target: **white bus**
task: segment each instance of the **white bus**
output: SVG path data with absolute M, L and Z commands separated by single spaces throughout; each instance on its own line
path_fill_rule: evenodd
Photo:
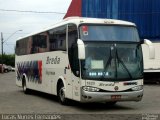
M 81 102 L 104 102 L 115 103 L 118 101 L 141 101 L 143 94 L 143 58 L 141 45 L 144 41 L 140 41 L 138 33 L 135 24 L 128 22 L 118 20 L 72 17 L 73 18 L 68 18 L 57 24 L 36 33 L 31 34 L 25 37 L 18 39 L 16 43 L 16 84 L 23 87 L 24 93 L 27 93 L 30 89 L 47 93 L 57 95 L 62 104 L 66 104 L 68 99 L 69 99 Z M 150 47 L 150 58 L 154 58 L 154 51 L 151 42 L 145 39 L 145 42 Z

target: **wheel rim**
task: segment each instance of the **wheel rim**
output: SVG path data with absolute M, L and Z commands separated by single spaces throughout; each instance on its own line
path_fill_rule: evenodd
M 63 102 L 65 100 L 65 96 L 64 87 L 62 87 L 59 92 L 60 100 Z
M 26 84 L 24 80 L 23 86 L 23 90 L 25 93 L 26 89 Z

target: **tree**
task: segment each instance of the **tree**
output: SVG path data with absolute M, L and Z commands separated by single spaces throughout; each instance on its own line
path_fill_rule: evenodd
M 4 54 L 3 57 L 3 64 L 9 65 L 14 67 L 15 65 L 15 54 L 10 54 L 8 55 Z M 2 63 L 2 55 L 0 55 L 0 63 Z

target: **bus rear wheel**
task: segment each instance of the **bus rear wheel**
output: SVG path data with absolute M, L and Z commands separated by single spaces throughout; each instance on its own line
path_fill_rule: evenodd
M 67 103 L 67 98 L 65 96 L 65 88 L 63 84 L 64 83 L 60 83 L 58 90 L 58 97 L 61 104 L 66 105 Z
M 23 92 L 26 94 L 30 93 L 29 92 L 29 90 L 26 85 L 26 81 L 23 77 L 22 84 Z

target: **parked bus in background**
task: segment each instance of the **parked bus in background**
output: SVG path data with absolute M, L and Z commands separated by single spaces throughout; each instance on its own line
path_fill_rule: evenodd
M 154 46 L 155 50 L 155 59 L 149 59 L 149 50 L 147 45 L 143 44 L 142 47 L 143 56 L 144 62 L 144 80 L 145 78 L 144 82 L 148 83 L 146 82 L 159 83 L 160 81 L 160 56 L 159 52 L 160 46 L 160 42 L 156 41 L 153 41 L 152 44 Z
M 149 46 L 150 58 L 154 58 L 154 49 L 151 42 L 148 40 L 140 41 L 136 26 L 134 23 L 124 21 L 108 19 L 102 19 L 72 17 L 74 18 L 68 18 L 57 24 L 36 33 L 31 34 L 25 37 L 18 39 L 16 43 L 16 84 L 23 87 L 24 94 L 30 89 L 56 95 L 57 95 L 62 104 L 66 104 L 68 99 L 70 99 L 81 102 L 108 102 L 113 104 L 119 101 L 141 101 L 143 94 L 143 57 L 141 44 L 145 43 Z

